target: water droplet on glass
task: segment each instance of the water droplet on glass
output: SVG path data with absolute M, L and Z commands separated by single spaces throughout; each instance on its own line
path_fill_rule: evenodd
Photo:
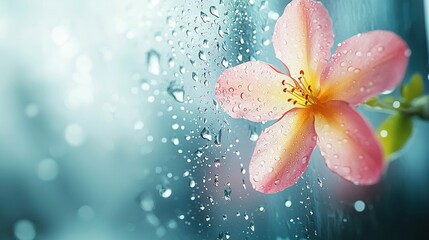
M 227 200 L 231 200 L 231 197 L 232 191 L 231 187 L 227 186 L 229 187 L 225 188 L 224 193 L 224 199 Z
M 404 54 L 406 54 L 404 55 L 408 57 L 411 56 L 412 52 L 410 49 L 409 49 L 407 49 Z
M 170 26 L 172 28 L 174 28 L 176 26 L 176 22 L 173 17 L 169 16 L 168 16 L 166 20 L 169 27 Z
M 159 75 L 160 73 L 160 57 L 159 53 L 154 50 L 150 50 L 147 54 L 147 64 L 148 72 L 154 75 Z
M 228 67 L 229 63 L 226 59 L 227 58 L 223 58 L 221 62 L 221 63 L 226 69 Z
M 85 132 L 79 124 L 71 124 L 67 126 L 64 133 L 65 137 L 65 139 L 69 145 L 74 146 L 79 146 L 83 144 L 86 138 L 86 136 Z
M 220 159 L 215 159 L 214 164 L 215 167 L 220 167 L 221 164 Z
M 321 178 L 318 177 L 317 180 L 319 186 L 322 187 L 323 187 L 323 183 L 321 179 Z
M 397 109 L 398 108 L 402 105 L 401 104 L 399 101 L 394 101 L 392 105 L 393 107 Z
M 177 137 L 173 137 L 171 140 L 172 143 L 174 143 L 172 144 L 176 146 L 179 145 L 180 142 L 178 138 Z
M 357 212 L 362 212 L 365 210 L 365 206 L 366 207 L 364 202 L 360 200 L 358 200 L 354 203 L 354 207 Z
M 167 187 L 161 187 L 159 191 L 160 196 L 164 198 L 168 198 L 170 197 L 172 193 L 172 189 Z
M 58 173 L 58 165 L 55 160 L 48 158 L 46 159 L 45 159 L 40 162 L 39 163 L 37 167 L 37 174 L 40 179 L 46 181 L 51 181 L 55 179 L 57 177 Z
M 197 185 L 196 184 L 195 180 L 191 179 L 189 183 L 189 185 L 192 189 L 193 188 Z
M 141 80 L 140 84 L 140 88 L 144 91 L 148 91 L 150 89 L 150 85 L 147 80 L 143 79 L 144 80 Z
M 255 230 L 255 226 L 253 221 L 251 221 L 249 227 L 252 232 L 256 231 Z
M 20 220 L 14 224 L 14 233 L 16 238 L 20 240 L 33 240 L 36 236 L 36 230 L 34 225 L 31 221 L 23 219 L 24 220 Z
M 388 135 L 388 131 L 384 130 L 381 130 L 380 133 L 380 135 L 382 138 L 386 138 Z
M 243 164 L 240 164 L 241 168 L 241 173 L 244 175 L 246 173 L 246 169 L 244 168 Z
M 262 43 L 264 46 L 268 46 L 270 44 L 270 40 L 268 39 L 264 39 L 262 42 Z
M 199 54 L 198 55 L 200 60 L 206 61 L 207 59 L 205 55 L 204 51 L 199 51 Z
M 254 127 L 249 127 L 250 133 L 250 140 L 254 142 L 257 141 L 259 136 L 258 135 L 256 132 L 256 128 Z
M 203 154 L 204 153 L 200 150 L 197 150 L 195 153 L 197 157 L 201 157 Z
M 207 140 L 210 141 L 212 140 L 212 136 L 210 132 L 207 128 L 204 127 L 200 134 L 200 135 L 202 138 Z
M 210 13 L 214 16 L 218 18 L 219 18 L 219 13 L 215 6 L 211 6 L 210 9 Z
M 183 103 L 184 101 L 185 92 L 184 89 L 183 85 L 182 85 L 177 81 L 171 81 L 169 87 L 167 88 L 167 92 L 178 102 Z
M 146 193 L 147 194 L 142 194 L 140 197 L 140 207 L 145 211 L 149 212 L 153 210 L 155 205 L 155 203 L 151 195 Z
M 219 176 L 220 175 L 216 174 L 214 176 L 214 184 L 215 186 L 219 186 Z
M 215 138 L 214 142 L 216 146 L 221 146 L 222 130 L 220 129 L 218 133 L 215 137 Z
M 209 16 L 205 13 L 201 11 L 200 14 L 200 16 L 203 22 L 206 23 L 210 21 L 210 17 L 207 17 Z

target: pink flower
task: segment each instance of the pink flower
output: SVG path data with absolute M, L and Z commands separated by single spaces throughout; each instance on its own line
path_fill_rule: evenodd
M 370 126 L 353 107 L 385 90 L 397 87 L 404 75 L 408 61 L 409 51 L 406 43 L 394 33 L 386 31 L 372 31 L 354 36 L 340 44 L 334 54 L 330 58 L 333 36 L 331 21 L 327 11 L 321 3 L 311 0 L 294 0 L 288 5 L 276 24 L 272 42 L 278 59 L 284 63 L 288 73 L 284 73 L 270 64 L 258 61 L 245 63 L 225 70 L 217 80 L 216 89 L 216 96 L 224 110 L 233 118 L 243 118 L 256 122 L 278 119 L 274 124 L 263 131 L 256 145 L 249 168 L 250 180 L 256 190 L 265 193 L 276 193 L 294 184 L 307 168 L 309 159 L 314 147 L 318 145 L 329 169 L 346 179 L 356 184 L 367 185 L 376 183 L 380 178 L 384 165 L 382 150 Z

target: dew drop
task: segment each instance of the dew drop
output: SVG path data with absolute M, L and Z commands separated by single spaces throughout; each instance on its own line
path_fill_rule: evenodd
M 349 167 L 343 167 L 343 169 L 344 173 L 349 174 L 351 173 L 351 168 Z

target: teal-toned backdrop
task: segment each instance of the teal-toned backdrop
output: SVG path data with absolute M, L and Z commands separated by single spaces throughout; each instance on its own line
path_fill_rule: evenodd
M 264 195 L 253 190 L 248 179 L 248 166 L 258 134 L 271 123 L 257 124 L 229 117 L 214 100 L 214 88 L 217 77 L 226 68 L 251 60 L 262 60 L 282 66 L 274 56 L 271 38 L 275 22 L 289 1 L 231 0 L 194 1 L 128 0 L 54 1 L 0 0 L 0 239 L 96 240 L 127 239 L 420 239 L 428 238 L 429 216 L 429 174 L 428 123 L 417 119 L 412 137 L 398 157 L 386 170 L 380 183 L 369 187 L 358 187 L 339 178 L 327 169 L 318 151 L 312 156 L 309 168 L 295 186 L 275 195 Z M 425 4 L 419 0 L 321 0 L 332 16 L 336 44 L 358 33 L 376 29 L 392 30 L 407 40 L 412 52 L 405 80 L 417 71 L 423 75 L 427 94 L 428 54 L 425 21 Z M 359 107 L 375 128 L 387 115 Z

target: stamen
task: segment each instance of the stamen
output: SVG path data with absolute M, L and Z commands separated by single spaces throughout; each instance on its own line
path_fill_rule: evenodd
M 293 82 L 288 82 L 287 79 L 282 80 L 282 85 L 288 87 L 283 88 L 283 92 L 288 93 L 293 96 L 290 97 L 292 98 L 287 98 L 288 102 L 292 102 L 295 106 L 297 104 L 304 107 L 309 104 L 311 105 L 316 103 L 318 101 L 317 100 L 313 95 L 312 91 L 311 86 L 306 80 L 303 70 L 300 70 L 300 76 L 296 79 L 292 77 L 289 75 L 291 81 Z

